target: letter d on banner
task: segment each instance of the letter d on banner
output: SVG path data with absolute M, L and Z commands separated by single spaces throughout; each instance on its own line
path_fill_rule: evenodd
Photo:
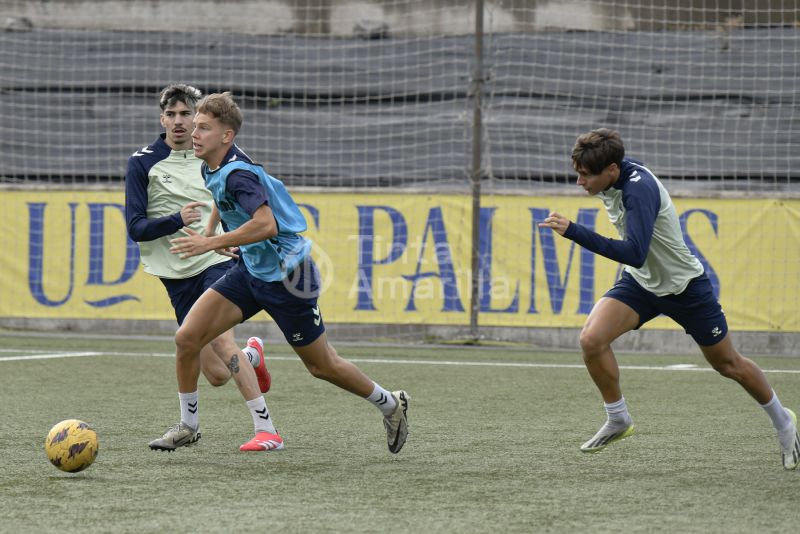
M 376 311 L 373 301 L 373 266 L 388 264 L 397 260 L 406 249 L 408 236 L 407 224 L 402 214 L 397 210 L 388 206 L 356 206 L 358 211 L 359 223 L 358 283 L 358 298 L 355 310 Z M 374 222 L 376 210 L 382 210 L 389 215 L 392 225 L 393 232 L 389 254 L 383 259 L 374 259 L 375 226 Z

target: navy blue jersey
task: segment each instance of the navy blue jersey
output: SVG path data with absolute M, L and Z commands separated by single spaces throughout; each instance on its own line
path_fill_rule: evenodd
M 676 210 L 667 191 L 653 173 L 636 160 L 625 158 L 622 163 L 619 177 L 615 184 L 607 190 L 597 194 L 605 206 L 609 219 L 618 231 L 620 239 L 607 238 L 579 224 L 571 222 L 564 235 L 589 250 L 608 258 L 626 265 L 625 270 L 645 289 L 659 296 L 682 293 L 692 279 L 702 274 L 704 270 L 700 262 L 689 250 L 685 243 Z
M 125 210 L 127 229 L 132 240 L 138 243 L 145 272 L 164 278 L 181 279 L 196 275 L 213 265 L 227 261 L 227 257 L 211 252 L 191 258 L 183 259 L 169 252 L 170 239 L 184 235 L 179 232 L 183 225 L 180 211 L 183 206 L 194 201 L 206 202 L 206 206 L 197 208 L 201 214 L 201 220 L 192 224 L 191 228 L 199 233 L 203 232 L 212 210 L 213 200 L 210 193 L 205 187 L 201 172 L 201 160 L 197 159 L 192 150 L 173 150 L 166 144 L 163 133 L 154 143 L 138 150 L 129 157 L 125 180 Z

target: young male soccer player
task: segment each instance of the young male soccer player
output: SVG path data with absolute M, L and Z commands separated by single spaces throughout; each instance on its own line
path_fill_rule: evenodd
M 270 176 L 235 145 L 234 140 L 242 123 L 241 111 L 229 93 L 207 95 L 198 105 L 192 136 L 196 155 L 205 162 L 203 169 L 206 184 L 215 199 L 215 212 L 225 224 L 227 232 L 210 237 L 186 228 L 188 236 L 172 239 L 172 252 L 183 258 L 192 258 L 211 250 L 239 246 L 240 261 L 199 298 L 176 334 L 178 365 L 192 367 L 200 350 L 210 339 L 263 310 L 270 314 L 311 374 L 368 400 L 382 411 L 390 453 L 399 453 L 407 438 L 407 412 L 409 397 L 405 391 L 389 392 L 371 380 L 353 364 L 340 357 L 328 341 L 318 304 L 318 274 L 310 255 L 311 242 L 299 234 L 307 229 L 305 218 L 281 182 Z M 260 432 L 240 448 L 244 451 L 270 450 L 283 442 L 276 430 Z M 197 384 L 189 373 L 180 373 L 182 390 L 189 390 Z
M 126 176 L 126 217 L 129 236 L 139 244 L 144 271 L 158 277 L 166 288 L 180 325 L 196 299 L 234 263 L 227 255 L 234 255 L 228 251 L 212 252 L 198 256 L 189 261 L 181 261 L 169 252 L 169 240 L 183 227 L 202 228 L 210 218 L 213 200 L 204 185 L 201 172 L 202 161 L 195 157 L 192 149 L 191 132 L 196 103 L 202 95 L 195 87 L 175 83 L 163 89 L 160 95 L 160 121 L 165 130 L 152 144 L 137 151 L 129 158 Z M 251 371 L 240 371 L 237 362 L 240 354 L 231 329 L 211 340 L 200 352 L 199 365 L 210 384 L 220 386 L 228 382 L 232 375 L 247 400 L 258 396 L 252 382 L 257 379 L 261 393 L 269 390 L 271 379 L 264 359 L 262 341 L 256 337 L 250 338 L 244 352 L 255 369 L 255 379 Z M 198 431 L 197 388 L 179 393 L 182 417 L 181 422 L 162 438 L 149 443 L 152 449 L 172 450 L 179 444 L 187 444 L 201 438 Z
M 651 171 L 635 160 L 626 158 L 622 140 L 617 132 L 607 129 L 597 129 L 579 136 L 572 151 L 573 166 L 578 173 L 577 184 L 603 202 L 611 221 L 619 231 L 620 240 L 606 238 L 552 211 L 539 227 L 548 227 L 591 251 L 626 265 L 620 279 L 595 305 L 587 319 L 580 336 L 584 362 L 605 403 L 607 421 L 593 437 L 581 446 L 582 451 L 593 452 L 634 433 L 634 425 L 621 390 L 618 366 L 610 344 L 625 332 L 636 329 L 660 314 L 670 317 L 684 328 L 696 341 L 708 362 L 722 375 L 738 382 L 764 409 L 778 433 L 783 466 L 787 470 L 796 469 L 800 455 L 800 436 L 797 432 L 795 414 L 782 406 L 761 370 L 755 363 L 739 354 L 733 345 L 724 314 L 701 264 L 685 244 L 675 208 L 667 191 Z

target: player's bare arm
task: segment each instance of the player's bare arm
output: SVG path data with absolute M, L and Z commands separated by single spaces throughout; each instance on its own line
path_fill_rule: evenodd
M 199 255 L 212 250 L 227 249 L 269 239 L 277 235 L 277 224 L 271 209 L 265 203 L 252 214 L 252 219 L 233 231 L 209 237 L 198 233 L 187 227 L 183 229 L 187 236 L 171 240 L 172 246 L 169 252 L 179 255 L 183 259 Z
M 204 234 L 207 237 L 212 237 L 217 235 L 216 230 L 220 222 L 220 217 L 216 205 L 212 205 L 212 212 L 208 221 Z M 215 249 L 215 253 L 234 259 L 238 259 L 239 247 L 228 247 L 230 248 Z
M 212 212 L 207 222 L 206 227 L 204 231 L 204 236 L 211 237 L 216 235 L 216 229 L 220 222 L 220 216 L 217 208 L 215 204 L 212 207 Z
M 570 220 L 556 212 L 550 212 L 547 218 L 542 222 L 537 225 L 540 227 L 550 228 L 563 236 L 570 224 Z

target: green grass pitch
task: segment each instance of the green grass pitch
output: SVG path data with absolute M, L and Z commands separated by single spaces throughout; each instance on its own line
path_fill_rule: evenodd
M 777 440 L 766 415 L 740 387 L 710 371 L 700 355 L 619 355 L 625 393 L 639 433 L 596 454 L 582 454 L 578 448 L 603 423 L 602 403 L 577 353 L 549 353 L 518 346 L 492 348 L 338 345 L 339 352 L 388 389 L 404 388 L 411 394 L 409 440 L 399 455 L 389 454 L 379 412 L 363 400 L 312 377 L 284 343 L 266 347 L 274 385 L 265 398 L 287 450 L 264 454 L 238 452 L 238 446 L 251 437 L 252 421 L 234 384 L 215 389 L 200 379 L 201 442 L 196 446 L 167 453 L 150 451 L 146 443 L 177 421 L 179 415 L 171 340 L 0 333 L 0 496 L 0 531 L 5 532 L 325 532 L 612 532 L 790 532 L 797 528 L 800 473 L 782 471 Z M 43 450 L 44 437 L 55 422 L 72 417 L 90 422 L 98 432 L 101 453 L 90 469 L 72 476 L 49 465 Z M 757 357 L 785 405 L 800 409 L 800 359 Z

